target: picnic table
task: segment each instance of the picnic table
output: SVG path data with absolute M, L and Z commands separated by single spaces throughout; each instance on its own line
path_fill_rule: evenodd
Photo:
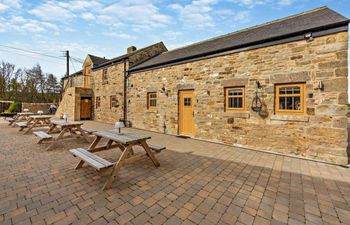
M 24 130 L 26 127 L 27 129 L 24 133 L 24 134 L 28 134 L 33 128 L 38 127 L 49 126 L 50 124 L 50 119 L 53 117 L 50 115 L 32 115 L 28 117 L 30 118 L 28 122 L 23 122 L 26 123 L 22 129 L 22 126 L 20 130 Z
M 93 134 L 96 136 L 93 142 L 87 150 L 82 148 L 74 149 L 70 150 L 73 155 L 81 159 L 76 168 L 77 169 L 81 168 L 85 162 L 92 166 L 99 172 L 105 174 L 109 174 L 109 176 L 103 187 L 103 190 L 110 188 L 113 182 L 116 178 L 121 166 L 127 163 L 133 162 L 145 156 L 144 154 L 134 154 L 133 149 L 134 146 L 141 146 L 144 150 L 146 154 L 156 167 L 160 166 L 159 162 L 154 155 L 146 141 L 152 137 L 148 136 L 128 133 L 118 133 L 115 131 L 99 131 Z M 114 162 L 110 162 L 92 153 L 108 149 L 115 148 L 115 147 L 119 148 L 122 152 L 118 160 Z M 98 144 L 103 138 L 108 140 L 106 144 L 97 148 Z
M 82 128 L 83 122 L 75 121 L 69 121 L 59 120 L 57 121 L 51 121 L 50 128 L 48 132 L 47 131 L 48 134 L 52 133 L 55 129 L 60 128 L 60 132 L 58 136 L 55 138 L 53 138 L 53 141 L 47 149 L 48 150 L 49 150 L 58 142 L 63 139 L 65 134 L 69 132 L 69 137 L 78 137 L 82 136 L 87 142 L 89 142 L 88 135 Z M 79 134 L 76 133 L 78 132 Z
M 12 126 L 10 125 L 14 126 L 17 122 L 22 121 L 28 121 L 30 120 L 30 116 L 34 115 L 35 114 L 31 112 L 24 112 L 20 113 L 16 113 L 18 114 L 11 120 L 9 120 L 9 124 L 7 125 Z

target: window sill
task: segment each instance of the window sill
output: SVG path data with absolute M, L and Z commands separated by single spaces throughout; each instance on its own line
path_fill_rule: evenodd
M 248 111 L 227 111 L 223 114 L 226 116 L 228 116 L 236 118 L 242 118 L 249 119 L 250 117 L 250 112 Z
M 271 115 L 270 119 L 273 120 L 285 121 L 302 122 L 308 122 L 309 120 L 309 116 L 301 115 Z

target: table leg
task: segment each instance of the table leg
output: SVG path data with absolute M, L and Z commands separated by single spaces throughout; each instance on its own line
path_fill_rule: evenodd
M 107 180 L 103 187 L 103 190 L 109 189 L 111 186 L 113 182 L 116 178 L 119 171 L 123 163 L 123 162 L 127 157 L 132 147 L 132 145 L 130 145 L 126 147 L 126 148 L 122 153 L 118 161 L 113 167 L 110 177 Z
M 28 130 L 24 132 L 24 134 L 28 134 L 36 125 L 37 123 L 38 125 L 39 120 L 34 120 L 32 124 L 33 125 L 28 125 Z M 26 123 L 31 124 L 29 123 L 33 120 L 30 120 Z
M 78 126 L 77 129 L 87 142 L 89 142 L 88 136 L 86 132 L 81 129 L 81 126 Z
M 66 127 L 62 129 L 60 133 L 57 137 L 57 139 L 56 137 L 47 149 L 46 149 L 47 151 L 54 147 L 54 146 L 58 140 L 62 139 L 64 135 L 67 131 L 67 128 Z
M 55 129 L 57 125 L 55 124 L 51 124 L 49 127 L 49 129 L 47 133 L 49 134 Z
M 89 146 L 88 151 L 93 152 L 93 151 L 101 139 L 102 138 L 97 136 L 91 145 Z M 75 168 L 76 169 L 78 169 L 82 167 L 84 163 L 83 159 L 82 161 L 81 159 L 80 161 Z
M 141 145 L 144 149 L 149 157 L 152 161 L 156 167 L 159 167 L 160 165 L 159 161 L 156 158 L 150 149 L 146 141 L 144 140 L 143 139 L 140 143 Z

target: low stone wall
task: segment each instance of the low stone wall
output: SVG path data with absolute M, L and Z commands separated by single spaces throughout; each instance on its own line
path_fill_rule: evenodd
M 29 111 L 35 113 L 39 111 L 43 111 L 45 115 L 47 112 L 48 114 L 49 107 L 51 104 L 55 104 L 53 103 L 22 103 L 22 112 L 25 109 L 29 109 Z

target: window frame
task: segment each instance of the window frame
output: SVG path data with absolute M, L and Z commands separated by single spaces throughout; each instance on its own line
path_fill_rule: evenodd
M 114 101 L 117 102 L 119 102 L 117 100 L 117 96 L 115 95 L 111 95 L 110 98 L 110 109 L 114 108 L 118 108 L 115 106 L 113 106 L 112 101 L 113 103 L 113 99 L 114 97 Z
M 98 109 L 101 107 L 101 100 L 100 96 L 97 96 L 95 100 L 95 108 Z
M 306 102 L 305 87 L 306 87 L 305 83 L 290 83 L 286 84 L 275 84 L 275 114 L 283 115 L 294 114 L 304 114 L 305 112 L 305 100 Z M 300 97 L 300 101 L 301 107 L 300 105 L 300 110 L 283 110 L 279 109 L 280 102 L 280 98 L 281 96 L 288 97 L 294 97 L 298 96 Z M 289 87 L 299 87 L 300 89 L 300 94 L 280 94 L 280 89 L 283 88 L 287 88 Z
M 102 70 L 102 83 L 104 84 L 108 82 L 108 69 L 106 68 Z
M 157 106 L 157 99 L 158 97 L 157 92 L 148 92 L 147 95 L 147 109 L 150 110 L 156 110 Z M 151 100 L 155 100 L 156 101 L 156 105 L 155 106 L 151 106 Z M 151 97 L 151 95 L 152 95 L 154 94 L 157 96 L 155 97 Z
M 235 86 L 233 87 L 225 87 L 224 92 L 225 90 L 225 111 L 227 112 L 238 111 L 240 112 L 245 111 L 246 101 L 245 103 L 246 93 L 245 86 Z M 234 107 L 229 108 L 229 98 L 242 98 L 242 108 L 232 108 Z M 234 97 L 236 96 L 229 96 L 228 94 L 229 90 L 233 90 L 235 89 L 242 89 L 242 95 L 240 96 Z

